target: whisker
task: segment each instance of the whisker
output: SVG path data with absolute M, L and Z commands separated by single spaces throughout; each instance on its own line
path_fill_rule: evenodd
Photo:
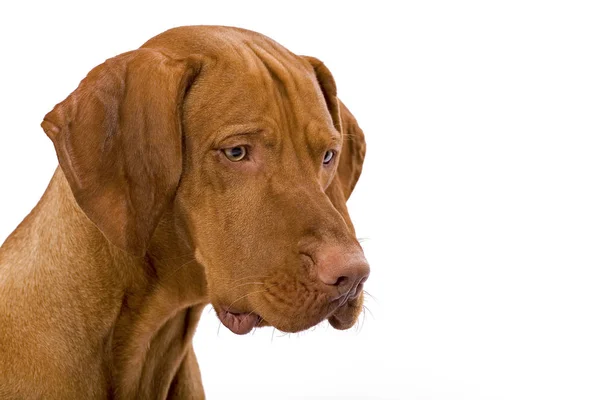
M 370 298 L 376 303 L 378 303 L 378 299 L 374 296 L 365 290 L 363 290 L 364 294 Z
M 360 314 L 358 323 L 356 325 L 356 333 L 358 336 L 362 330 L 364 326 L 366 320 L 366 316 L 364 306 L 363 307 L 361 314 Z M 359 320 L 363 319 L 362 320 L 362 321 Z
M 240 297 L 233 302 L 228 306 L 230 308 L 237 302 L 253 294 L 267 292 L 268 289 L 274 286 L 269 286 L 264 289 L 251 292 L 248 293 Z
M 271 276 L 265 275 L 249 275 L 235 280 L 228 283 L 233 284 L 246 280 L 244 279 L 253 279 L 268 278 Z
M 254 335 L 258 328 L 258 326 L 255 326 L 252 331 L 252 335 Z M 255 314 L 257 310 L 257 307 L 256 307 L 249 313 L 251 314 Z M 259 323 L 265 320 L 258 314 L 257 314 L 259 318 Z
M 265 283 L 261 282 L 247 282 L 235 286 L 229 289 L 229 290 L 233 290 L 243 286 L 250 285 L 265 285 Z
M 281 334 L 278 336 L 279 338 L 287 336 L 291 337 L 291 333 L 279 331 L 279 330 L 277 331 Z
M 270 321 L 271 324 L 273 329 L 271 337 L 271 342 L 272 344 L 275 336 L 275 332 L 279 332 L 281 335 L 276 336 L 278 337 L 282 337 L 286 335 L 286 333 L 276 328 L 275 326 L 279 324 L 278 322 L 280 320 L 275 321 Z
M 371 311 L 367 306 L 363 304 L 363 310 L 365 310 L 370 314 L 373 319 L 375 319 L 375 317 L 373 313 Z

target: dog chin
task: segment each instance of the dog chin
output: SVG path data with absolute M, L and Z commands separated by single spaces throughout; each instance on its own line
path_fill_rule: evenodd
M 330 316 L 328 318 L 330 325 L 336 329 L 341 330 L 345 330 L 350 328 L 355 325 L 362 311 L 363 297 L 363 293 L 358 297 L 349 301 L 343 306 L 339 308 Z
M 358 297 L 349 300 L 329 314 L 316 318 L 285 318 L 270 316 L 266 318 L 254 312 L 244 312 L 230 308 L 217 308 L 217 315 L 223 325 L 236 334 L 243 335 L 251 332 L 254 328 L 271 326 L 283 332 L 290 333 L 297 333 L 311 328 L 326 320 L 337 330 L 345 330 L 350 328 L 355 325 L 362 311 L 363 297 L 362 293 Z

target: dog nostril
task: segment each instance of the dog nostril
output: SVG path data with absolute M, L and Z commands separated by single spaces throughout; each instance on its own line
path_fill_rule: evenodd
M 345 276 L 341 276 L 340 278 L 339 276 L 334 284 L 334 286 L 342 286 L 346 285 L 349 279 L 349 278 Z

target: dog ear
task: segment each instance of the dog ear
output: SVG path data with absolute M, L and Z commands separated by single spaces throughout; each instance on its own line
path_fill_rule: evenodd
M 337 97 L 336 84 L 330 71 L 321 61 L 313 57 L 303 57 L 309 62 L 314 70 L 325 99 L 328 108 L 333 120 L 334 125 L 343 135 L 343 143 L 336 175 L 326 192 L 334 205 L 343 215 L 350 227 L 352 227 L 345 203 L 350 196 L 360 176 L 366 152 L 366 145 L 363 132 L 353 115 Z
M 162 214 L 175 195 L 182 169 L 182 104 L 185 93 L 200 70 L 200 58 L 176 59 L 154 49 L 139 49 L 110 59 L 92 70 L 74 92 L 45 116 L 42 127 L 54 144 L 61 168 L 64 173 L 79 206 L 111 243 L 132 254 L 143 255 Z

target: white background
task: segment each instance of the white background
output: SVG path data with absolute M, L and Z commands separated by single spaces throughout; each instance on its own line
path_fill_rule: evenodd
M 218 24 L 246 27 L 268 35 L 296 53 L 317 56 L 329 66 L 337 80 L 340 96 L 358 118 L 368 138 L 368 155 L 363 174 L 349 207 L 372 267 L 367 313 L 360 328 L 341 333 L 323 325 L 303 334 L 285 336 L 268 328 L 240 338 L 219 327 L 214 313 L 206 312 L 194 338 L 208 399 L 600 399 L 600 13 L 594 2 L 560 1 L 436 2 L 222 2 L 113 3 L 108 1 L 67 5 L 55 0 L 43 3 L 3 2 L 0 9 L 0 242 L 7 236 L 38 201 L 57 163 L 53 147 L 39 126 L 44 114 L 69 94 L 92 67 L 117 54 L 135 48 L 154 35 L 177 25 Z

